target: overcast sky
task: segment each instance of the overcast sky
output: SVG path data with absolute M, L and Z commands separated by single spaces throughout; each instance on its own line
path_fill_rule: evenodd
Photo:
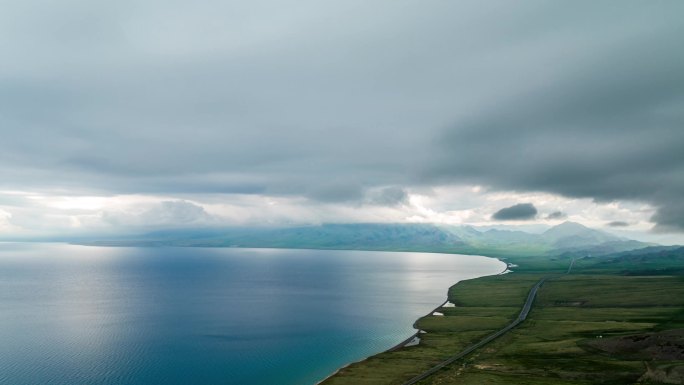
M 555 224 L 567 219 L 641 238 L 684 243 L 684 1 L 443 1 L 365 0 L 143 1 L 0 1 L 0 236 L 140 231 L 171 226 L 280 225 L 332 222 L 427 222 L 486 225 Z

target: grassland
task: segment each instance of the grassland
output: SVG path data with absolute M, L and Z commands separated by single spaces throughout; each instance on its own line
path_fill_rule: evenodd
M 515 384 L 526 385 L 673 383 L 684 383 L 684 277 L 677 275 L 681 268 L 649 266 L 649 271 L 658 271 L 658 275 L 631 275 L 628 270 L 639 271 L 639 266 L 581 261 L 569 276 L 564 274 L 572 257 L 549 259 L 535 257 L 528 260 L 513 258 L 508 261 L 522 265 L 516 273 L 461 282 L 449 289 L 448 298 L 457 306 L 439 309 L 445 316 L 428 316 L 417 321 L 416 326 L 428 333 L 422 334 L 420 345 L 380 354 L 346 368 L 326 381 L 325 385 L 354 384 L 400 384 L 507 324 L 516 317 L 529 290 L 541 276 L 551 276 L 539 292 L 535 305 L 527 320 L 520 326 L 464 359 L 452 364 L 419 384 Z M 675 275 L 667 275 L 668 268 Z
M 540 277 L 533 275 L 516 277 L 505 275 L 460 282 L 449 290 L 448 299 L 458 306 L 438 309 L 444 316 L 427 316 L 417 320 L 415 327 L 428 333 L 420 334 L 421 340 L 419 345 L 379 354 L 359 363 L 353 364 L 343 369 L 336 375 L 322 383 L 327 385 L 346 384 L 371 385 L 388 384 L 400 384 L 495 331 L 503 327 L 516 317 L 529 290 Z M 492 295 L 487 295 L 488 290 Z
M 644 339 L 666 329 L 684 328 L 684 280 L 680 277 L 577 276 L 570 275 L 547 282 L 539 293 L 536 305 L 527 321 L 510 333 L 470 357 L 459 366 L 449 368 L 426 380 L 420 384 L 632 384 L 641 380 L 654 382 L 647 375 L 649 364 L 653 372 L 660 368 L 683 366 L 684 352 L 676 345 L 677 352 L 666 359 L 658 359 L 657 354 L 669 341 L 665 340 L 664 346 L 645 346 L 640 350 L 652 352 L 645 355 L 633 354 L 626 345 L 621 349 L 606 349 L 626 337 Z

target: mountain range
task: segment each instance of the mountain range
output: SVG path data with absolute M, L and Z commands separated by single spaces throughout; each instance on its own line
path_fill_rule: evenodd
M 456 226 L 432 224 L 327 224 L 312 226 L 265 228 L 179 229 L 152 232 L 136 236 L 84 241 L 80 244 L 116 246 L 195 246 L 218 247 L 257 247 L 335 249 L 391 250 L 438 252 L 485 253 L 492 255 L 558 255 L 566 253 L 579 253 L 601 255 L 647 247 L 651 244 L 623 238 L 572 222 L 565 222 L 540 233 L 532 233 L 523 231 L 494 229 L 483 230 L 470 226 Z

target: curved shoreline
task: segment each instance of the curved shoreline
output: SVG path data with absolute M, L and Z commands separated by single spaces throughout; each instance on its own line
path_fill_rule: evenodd
M 462 281 L 458 281 L 447 288 L 447 299 L 432 310 L 414 321 L 413 326 L 416 331 L 415 333 L 390 348 L 371 355 L 357 361 L 350 362 L 338 368 L 332 373 L 314 384 L 315 385 L 319 385 L 338 374 L 342 370 L 350 366 L 351 365 L 363 362 L 379 354 L 396 351 L 404 347 L 415 338 L 421 334 L 422 330 L 416 328 L 417 322 L 421 319 L 432 314 L 437 311 L 449 302 L 448 295 L 448 290 Z M 476 279 L 484 277 L 507 274 L 513 271 L 509 269 L 514 266 L 513 265 L 499 258 L 491 257 L 486 257 L 496 259 L 502 262 L 506 265 L 503 271 L 497 274 L 485 275 L 472 279 Z

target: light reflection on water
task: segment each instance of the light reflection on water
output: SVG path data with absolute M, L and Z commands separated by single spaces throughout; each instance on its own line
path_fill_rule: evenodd
M 413 321 L 444 300 L 447 288 L 458 280 L 499 273 L 506 266 L 498 260 L 480 257 L 436 254 L 262 249 L 161 248 L 106 248 L 51 244 L 1 243 L 0 248 L 0 384 L 176 384 L 199 383 L 224 384 L 311 384 L 343 364 L 386 349 L 411 334 Z

